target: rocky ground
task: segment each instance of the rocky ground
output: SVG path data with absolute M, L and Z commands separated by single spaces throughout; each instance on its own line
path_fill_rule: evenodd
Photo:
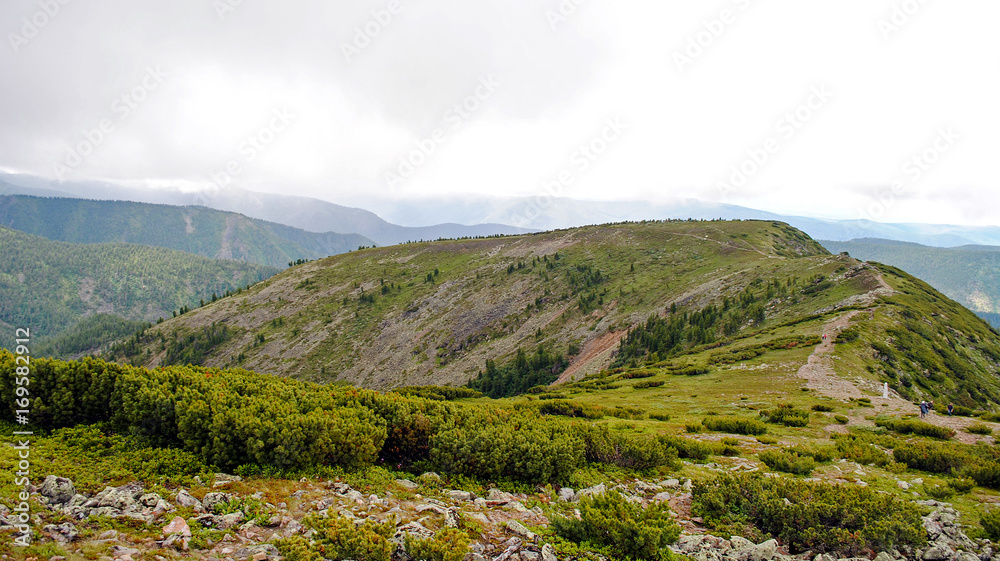
M 577 491 L 567 488 L 535 495 L 513 494 L 491 488 L 484 497 L 466 491 L 440 488 L 436 474 L 426 474 L 414 481 L 400 479 L 387 486 L 383 493 L 366 495 L 343 482 L 302 480 L 277 504 L 263 502 L 264 492 L 244 496 L 230 488 L 245 488 L 239 477 L 217 474 L 215 481 L 199 490 L 200 498 L 182 488 L 169 497 L 147 491 L 139 483 L 107 488 L 91 497 L 77 492 L 71 480 L 49 475 L 40 487 L 29 489 L 36 504 L 33 523 L 41 530 L 41 540 L 56 542 L 73 557 L 120 561 L 192 559 L 275 561 L 281 557 L 273 542 L 280 538 L 313 533 L 301 521 L 310 511 L 354 520 L 393 521 L 397 527 L 395 560 L 410 560 L 403 545 L 405 534 L 426 538 L 445 527 L 475 527 L 481 538 L 472 544 L 466 561 L 554 561 L 560 558 L 553 547 L 531 530 L 548 526 L 545 506 L 555 503 L 573 503 L 590 494 L 599 494 L 609 489 L 604 484 Z M 690 518 L 691 480 L 667 479 L 656 483 L 638 480 L 613 486 L 632 501 L 647 505 L 656 502 L 667 502 L 685 531 L 672 550 L 700 561 L 836 561 L 830 555 L 790 554 L 775 539 L 756 544 L 738 536 L 725 539 L 706 534 L 698 518 Z M 914 560 L 929 561 L 991 561 L 994 547 L 987 540 L 973 541 L 963 533 L 958 513 L 945 503 L 922 501 L 931 512 L 923 519 L 930 543 L 922 550 L 878 552 L 876 561 Z M 100 533 L 83 528 L 92 517 L 134 520 L 139 526 L 155 530 L 132 534 L 111 529 Z M 241 511 L 220 515 L 217 506 L 252 497 L 265 508 L 249 518 Z M 16 523 L 9 508 L 0 504 L 0 532 L 14 532 Z M 205 538 L 205 530 L 212 530 L 217 539 Z M 66 557 L 54 556 L 48 561 L 65 561 Z

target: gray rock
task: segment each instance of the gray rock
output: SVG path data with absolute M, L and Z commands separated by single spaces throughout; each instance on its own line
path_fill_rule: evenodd
M 922 557 L 923 561 L 943 561 L 952 559 L 955 553 L 954 550 L 946 545 L 940 544 L 936 544 L 925 551 Z
M 558 558 L 556 554 L 553 546 L 549 544 L 545 544 L 541 550 L 541 557 L 542 561 L 558 561 Z
M 176 516 L 168 525 L 163 528 L 162 532 L 165 537 L 174 534 L 181 534 L 182 536 L 189 537 L 192 535 L 189 527 L 186 521 L 181 516 Z
M 356 490 L 351 489 L 344 494 L 344 497 L 348 500 L 353 502 L 364 501 L 364 495 L 360 492 Z
M 446 509 L 442 507 L 436 505 L 430 504 L 422 504 L 415 507 L 416 512 L 421 513 L 428 511 L 431 511 L 443 515 L 446 513 Z
M 257 556 L 262 553 L 266 555 L 268 559 L 274 559 L 280 556 L 280 552 L 273 544 L 263 544 L 249 545 L 238 550 L 232 554 L 233 558 L 239 560 L 243 560 Z
M 738 551 L 748 551 L 754 548 L 756 544 L 749 540 L 740 536 L 732 536 L 730 541 L 732 548 Z
M 229 529 L 238 526 L 245 518 L 243 512 L 238 511 L 233 513 L 218 517 L 218 527 L 221 529 Z
M 521 561 L 539 561 L 540 557 L 540 554 L 529 550 L 519 551 L 519 557 Z
M 569 502 L 574 501 L 575 493 L 572 488 L 564 487 L 558 491 L 557 495 L 560 501 Z
M 53 540 L 64 543 L 68 543 L 73 541 L 80 535 L 74 524 L 67 522 L 57 525 L 47 525 L 43 527 L 43 533 L 49 535 Z
M 200 501 L 188 493 L 184 488 L 178 491 L 175 501 L 179 506 L 184 507 L 195 508 L 193 507 L 203 508 Z
M 162 498 L 160 495 L 153 493 L 147 493 L 139 496 L 138 502 L 142 505 L 148 507 L 155 507 Z
M 445 514 L 445 526 L 451 528 L 457 528 L 461 525 L 461 521 L 458 509 L 453 507 L 448 509 Z
M 202 502 L 203 507 L 209 512 L 215 512 L 215 507 L 229 502 L 233 499 L 233 495 L 222 492 L 212 492 L 207 494 L 206 494 Z
M 604 494 L 608 490 L 604 484 L 600 484 L 595 486 L 581 490 L 577 493 L 574 499 L 576 502 L 587 496 L 592 495 Z
M 49 498 L 51 503 L 58 504 L 65 504 L 71 502 L 76 494 L 77 494 L 73 483 L 70 479 L 49 475 L 44 481 L 40 490 L 40 494 Z
M 462 502 L 467 501 L 471 501 L 473 498 L 472 494 L 466 491 L 456 490 L 450 490 L 445 493 L 453 500 Z
M 653 496 L 652 500 L 655 502 L 668 502 L 670 499 L 670 494 L 667 492 L 662 492 Z
M 417 521 L 413 521 L 401 526 L 397 530 L 397 534 L 406 533 L 413 535 L 420 538 L 430 538 L 434 536 L 434 531 L 428 529 L 418 522 Z
M 777 543 L 775 539 L 770 539 L 754 547 L 750 555 L 750 559 L 753 561 L 768 561 L 774 559 L 777 554 Z
M 814 561 L 837 561 L 835 558 L 828 554 L 819 554 L 821 555 L 817 555 Z
M 507 530 L 526 541 L 527 542 L 535 542 L 538 536 L 529 530 L 519 522 L 515 520 L 509 520 L 506 525 Z
M 955 558 L 955 561 L 980 561 L 980 559 L 977 555 L 964 551 L 960 551 Z
M 402 487 L 408 490 L 416 490 L 419 486 L 418 484 L 407 479 L 398 479 L 394 481 L 398 486 Z
M 894 557 L 888 553 L 883 551 L 877 554 L 874 561 L 896 561 Z
M 675 488 L 680 486 L 680 482 L 678 479 L 672 478 L 660 482 L 659 485 L 662 487 L 671 488 Z

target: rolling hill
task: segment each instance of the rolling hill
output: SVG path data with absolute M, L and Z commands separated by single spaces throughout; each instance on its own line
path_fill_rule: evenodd
M 46 198 L 18 195 L 0 196 L 0 225 L 58 241 L 89 244 L 96 243 L 132 243 L 178 250 L 210 258 L 238 260 L 273 267 L 284 267 L 290 262 L 344 253 L 362 246 L 374 245 L 370 239 L 356 234 L 316 233 L 280 224 L 253 219 L 239 214 L 191 206 L 187 207 L 119 201 L 100 201 L 66 198 Z
M 996 373 L 1000 342 L 986 323 L 920 281 L 895 269 L 868 265 L 843 255 L 832 255 L 805 234 L 779 222 L 674 221 L 607 225 L 511 237 L 410 244 L 355 252 L 294 267 L 242 293 L 156 326 L 119 348 L 115 357 L 148 367 L 191 360 L 211 366 L 233 366 L 317 381 L 341 381 L 372 388 L 435 384 L 462 385 L 484 374 L 503 396 L 523 390 L 519 375 L 537 383 L 577 380 L 625 360 L 625 366 L 690 354 L 693 361 L 708 361 L 709 350 L 749 338 L 801 343 L 820 335 L 828 322 L 852 310 L 881 310 L 849 362 L 871 385 L 889 381 L 901 395 L 946 395 L 981 404 L 1000 395 Z M 894 346 L 915 330 L 913 317 L 928 317 L 929 326 L 918 330 L 930 351 L 915 354 Z M 632 341 L 629 331 L 648 324 L 649 333 Z M 887 349 L 899 351 L 890 363 L 876 358 Z
M 105 314 L 104 322 L 96 326 L 93 319 L 84 327 L 92 332 L 88 339 L 94 341 L 94 331 L 106 331 L 109 337 L 116 338 L 135 331 L 136 321 L 151 322 L 172 315 L 172 310 L 199 305 L 201 301 L 255 283 L 276 273 L 279 269 L 229 260 L 215 260 L 174 250 L 131 244 L 75 244 L 53 241 L 18 231 L 0 227 L 0 322 L 6 326 L 0 343 L 7 348 L 13 335 L 13 328 L 29 327 L 37 340 L 54 336 L 95 314 Z
M 868 261 L 875 261 L 898 267 L 924 280 L 946 295 L 978 313 L 993 314 L 1000 312 L 1000 247 L 988 246 L 963 246 L 948 248 L 927 247 L 919 244 L 869 238 L 853 240 L 846 242 L 820 241 L 827 249 L 834 253 L 847 252 L 853 257 Z

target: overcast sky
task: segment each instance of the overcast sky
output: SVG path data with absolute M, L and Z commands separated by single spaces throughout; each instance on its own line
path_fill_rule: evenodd
M 821 217 L 1000 225 L 1000 193 L 994 167 L 1000 153 L 1000 4 L 994 0 L 843 0 L 835 2 L 792 0 L 720 0 L 712 2 L 665 2 L 649 0 L 379 0 L 373 1 L 269 0 L 4 0 L 0 6 L 0 81 L 0 169 L 75 180 L 95 178 L 195 189 L 216 184 L 312 196 L 336 202 L 358 193 L 387 197 L 450 194 L 558 195 L 590 199 L 690 197 Z

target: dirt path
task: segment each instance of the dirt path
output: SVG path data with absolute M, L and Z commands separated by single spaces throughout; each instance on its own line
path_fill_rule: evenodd
M 834 371 L 832 355 L 834 348 L 834 340 L 838 332 L 846 328 L 853 317 L 860 312 L 853 311 L 836 318 L 827 323 L 823 330 L 826 336 L 822 343 L 815 348 L 805 364 L 798 369 L 797 375 L 806 381 L 806 387 L 817 392 L 821 395 L 839 399 L 859 398 L 863 396 L 861 390 L 854 384 L 838 376 Z
M 852 318 L 863 311 L 853 311 L 829 321 L 824 328 L 827 337 L 813 352 L 808 359 L 807 363 L 799 368 L 797 375 L 806 381 L 806 387 L 813 390 L 819 395 L 841 400 L 864 397 L 864 392 L 854 383 L 837 375 L 834 369 L 832 356 L 836 334 L 847 327 Z M 919 412 L 918 406 L 902 398 L 890 389 L 889 398 L 881 398 L 882 392 L 873 382 L 870 387 L 866 387 L 875 409 L 856 409 L 849 416 L 849 425 L 874 425 L 864 417 L 874 414 L 886 414 L 900 416 Z M 966 428 L 973 424 L 980 423 L 979 419 L 944 415 L 931 412 L 923 421 L 936 425 L 950 428 L 956 431 L 955 440 L 969 444 L 980 442 L 994 443 L 993 437 L 976 435 L 966 432 Z M 827 427 L 830 432 L 846 432 L 846 427 L 832 424 Z M 994 426 L 996 431 L 1000 426 Z

